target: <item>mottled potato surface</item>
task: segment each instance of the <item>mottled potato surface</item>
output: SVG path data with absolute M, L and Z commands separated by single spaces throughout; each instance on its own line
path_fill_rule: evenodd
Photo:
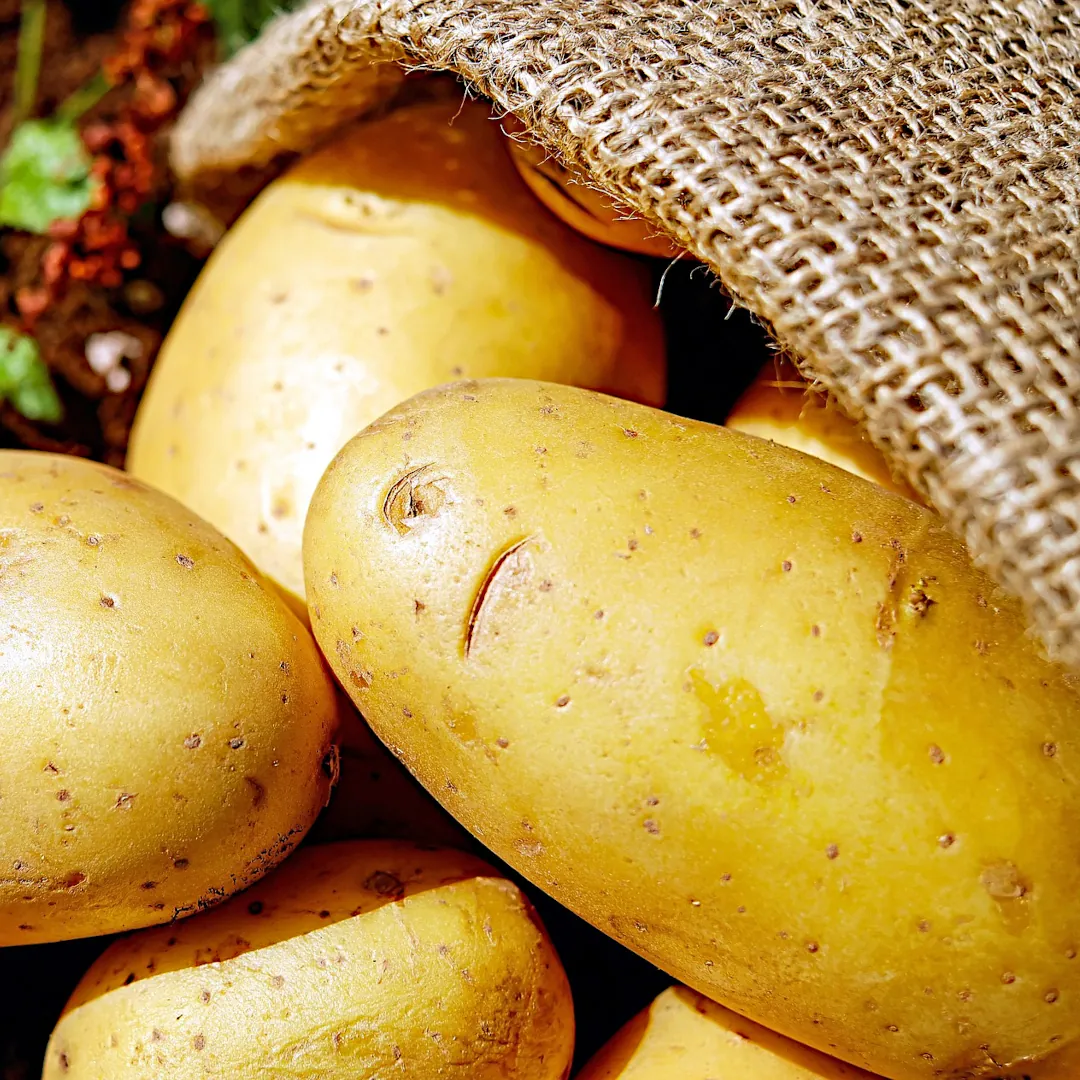
M 1040 658 L 1017 606 L 980 573 L 933 513 L 850 474 L 769 442 L 579 390 L 500 379 L 462 384 L 420 395 L 385 416 L 345 447 L 320 484 L 307 525 L 305 560 L 313 627 L 325 654 L 377 733 L 470 830 L 556 898 L 692 987 L 785 1034 L 896 1080 L 1000 1076 L 1063 1080 L 1080 1075 L 1080 800 L 1075 773 L 1080 737 L 1076 679 Z
M 251 564 L 215 530 L 167 497 L 119 472 L 72 457 L 0 451 L 0 854 L 0 944 L 11 945 L 109 933 L 169 920 L 215 902 L 256 879 L 293 848 L 326 801 L 335 764 L 331 743 L 336 713 L 332 681 L 308 632 Z
M 322 1080 L 394 1077 L 467 1077 L 477 1080 L 564 1080 L 573 1049 L 573 1013 L 566 976 L 537 917 L 520 891 L 484 864 L 462 853 L 381 840 L 305 847 L 263 882 L 213 911 L 183 923 L 139 933 L 110 946 L 78 986 L 49 1043 L 44 1080 L 142 1080 L 146 1077 L 260 1079 L 276 1076 Z
M 666 990 L 646 1009 L 624 1026 L 589 1062 L 577 1080 L 873 1080 L 872 1075 L 777 1034 L 734 1013 L 687 988 L 678 986 Z
M 663 401 L 665 378 L 662 331 L 644 267 L 582 238 L 542 207 L 516 174 L 498 125 L 483 103 L 465 102 L 456 88 L 440 99 L 400 108 L 386 117 L 356 125 L 265 189 L 213 253 L 163 346 L 133 431 L 128 467 L 136 475 L 181 499 L 232 539 L 303 608 L 301 541 L 305 512 L 320 475 L 345 442 L 381 413 L 419 390 L 460 376 L 520 376 L 588 386 L 657 405 Z
M 836 403 L 826 394 L 813 390 L 790 361 L 779 358 L 765 366 L 728 415 L 724 426 L 776 442 L 819 458 L 916 501 L 923 501 L 908 484 L 893 474 L 887 462 L 862 429 L 842 413 Z

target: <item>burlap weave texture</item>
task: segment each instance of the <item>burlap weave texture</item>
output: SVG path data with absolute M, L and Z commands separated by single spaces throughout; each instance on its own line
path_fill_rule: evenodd
M 830 389 L 908 479 L 928 496 L 996 579 L 1023 598 L 1044 641 L 1065 661 L 1080 667 L 1080 7 L 1070 0 L 418 0 L 319 0 L 277 21 L 259 41 L 217 72 L 189 105 L 174 136 L 173 163 L 183 177 L 269 161 L 283 150 L 301 150 L 394 92 L 402 60 L 460 72 L 472 86 L 524 120 L 539 141 L 669 233 L 713 267 L 727 290 L 766 322 L 807 373 Z

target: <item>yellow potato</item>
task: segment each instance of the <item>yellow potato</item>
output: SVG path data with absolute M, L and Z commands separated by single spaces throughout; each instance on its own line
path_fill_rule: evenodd
M 518 888 L 469 855 L 398 843 L 371 840 L 303 848 L 269 879 L 213 911 L 181 924 L 140 933 L 113 944 L 83 978 L 53 1034 L 46 1057 L 43 1080 L 142 1080 L 149 1076 L 183 1080 L 206 1077 L 252 1080 L 275 1076 L 309 1080 L 403 1077 L 484 1080 L 564 1080 L 573 1051 L 573 1013 L 566 976 L 536 915 Z
M 789 360 L 778 358 L 765 366 L 753 383 L 735 405 L 725 422 L 726 427 L 764 438 L 814 456 L 913 500 L 923 501 L 909 485 L 894 475 L 885 459 L 861 428 L 846 417 L 828 395 L 812 390 Z
M 507 132 L 513 136 L 509 144 L 511 155 L 519 174 L 538 199 L 554 214 L 583 235 L 596 242 L 635 253 L 664 258 L 674 258 L 686 253 L 654 225 L 617 206 L 610 198 L 595 188 L 576 170 L 563 165 L 543 148 L 528 138 L 525 126 L 511 116 L 502 121 Z
M 483 104 L 461 101 L 459 90 L 452 97 L 403 107 L 384 118 L 356 125 L 266 189 L 214 252 L 164 345 L 133 430 L 128 469 L 176 497 L 228 534 L 303 610 L 301 532 L 310 497 L 326 465 L 349 438 L 384 411 L 419 390 L 464 375 L 521 376 L 576 383 L 659 405 L 666 389 L 662 334 L 645 270 L 628 258 L 588 243 L 540 207 L 513 170 L 500 130 Z
M 779 1032 L 895 1080 L 999 1076 L 1073 1080 L 1080 1074 L 1080 794 L 1073 771 L 1080 752 L 1078 681 L 1039 657 L 1018 606 L 978 571 L 935 514 L 846 472 L 760 439 L 575 389 L 509 379 L 455 385 L 414 397 L 353 439 L 330 467 L 311 504 L 304 559 L 314 632 L 337 674 L 377 733 L 456 817 L 498 854 L 564 904 L 692 987 Z
M 258 571 L 223 537 L 171 499 L 112 469 L 69 457 L 0 451 L 0 725 L 0 946 L 103 934 L 163 922 L 208 906 L 255 880 L 293 849 L 325 803 L 336 766 L 334 690 L 311 636 Z
M 664 991 L 651 1005 L 622 1028 L 590 1061 L 576 1080 L 874 1080 L 870 1074 L 790 1040 L 733 1013 L 685 987 L 677 986 Z

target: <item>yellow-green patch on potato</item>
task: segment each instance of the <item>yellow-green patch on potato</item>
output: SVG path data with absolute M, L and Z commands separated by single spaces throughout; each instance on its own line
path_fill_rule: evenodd
M 395 1077 L 467 1077 L 471 1080 L 565 1080 L 573 1051 L 573 1013 L 566 976 L 538 919 L 520 890 L 482 863 L 462 853 L 382 840 L 304 847 L 265 881 L 211 912 L 179 924 L 134 935 L 111 946 L 81 981 L 54 1033 L 47 1054 L 43 1080 L 142 1080 L 149 1075 L 185 1080 L 209 1076 L 245 1080 L 279 1076 L 317 1080 Z
M 591 1060 L 576 1080 L 874 1080 L 871 1074 L 779 1035 L 734 1013 L 687 988 L 679 986 L 668 988 L 637 1016 L 625 1025 Z
M 0 945 L 11 945 L 109 933 L 166 921 L 212 904 L 258 878 L 294 847 L 326 801 L 336 763 L 331 740 L 337 722 L 333 685 L 311 636 L 258 571 L 222 536 L 171 499 L 112 469 L 70 457 L 3 450 L 0 459 L 0 724 Z
M 301 548 L 303 521 L 318 479 L 336 452 L 361 428 L 416 391 L 462 376 L 519 376 L 579 384 L 659 405 L 664 397 L 665 369 L 662 329 L 645 267 L 581 238 L 540 205 L 518 176 L 488 105 L 463 100 L 456 86 L 435 99 L 398 108 L 384 117 L 356 124 L 266 188 L 217 247 L 165 341 L 133 430 L 127 468 L 182 501 L 230 536 L 304 610 Z
M 1072 1080 L 1080 1073 L 1080 789 L 1080 705 L 1075 678 L 1040 657 L 1017 604 L 978 571 L 936 515 L 849 473 L 763 440 L 572 388 L 507 379 L 444 386 L 394 409 L 346 446 L 321 481 L 307 522 L 305 564 L 313 630 L 337 674 L 376 732 L 473 834 L 557 899 L 693 988 L 782 1033 L 893 1079 L 997 1077 Z

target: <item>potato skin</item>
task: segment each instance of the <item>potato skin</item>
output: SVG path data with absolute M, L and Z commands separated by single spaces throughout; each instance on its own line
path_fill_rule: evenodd
M 460 376 L 520 376 L 581 384 L 658 405 L 666 388 L 662 333 L 644 267 L 584 240 L 541 207 L 516 174 L 497 124 L 484 104 L 465 102 L 457 89 L 437 100 L 402 107 L 384 118 L 356 125 L 265 189 L 215 250 L 162 348 L 133 430 L 127 468 L 177 498 L 229 535 L 303 609 L 301 546 L 304 517 L 319 476 L 345 442 L 380 414 L 417 391 Z
M 971 565 L 961 545 L 932 513 L 845 472 L 769 442 L 568 387 L 499 380 L 446 387 L 411 399 L 352 440 L 327 472 L 314 499 L 305 538 L 305 564 L 314 631 L 333 667 L 375 731 L 456 817 L 503 858 L 566 905 L 690 986 L 784 1034 L 896 1080 L 937 1077 L 1073 1078 L 1080 1074 L 1080 833 L 1075 764 L 1080 753 L 1080 710 L 1075 677 L 1039 657 L 1017 605 Z
M 399 1076 L 424 1078 L 468 1076 L 477 1080 L 564 1080 L 573 1052 L 573 1013 L 566 976 L 537 917 L 520 891 L 480 861 L 461 853 L 385 841 L 350 842 L 302 848 L 277 873 L 215 910 L 174 927 L 158 928 L 123 939 L 106 951 L 78 986 L 49 1043 L 43 1080 L 139 1080 L 148 1075 L 166 1075 L 175 1080 L 209 1076 L 256 1080 L 272 1075 L 325 1080 Z
M 337 716 L 332 681 L 307 630 L 249 562 L 216 531 L 167 497 L 117 471 L 74 458 L 30 452 L 0 451 L 0 693 L 4 752 L 0 757 L 0 945 L 15 945 L 115 932 L 170 920 L 215 902 L 259 877 L 293 848 L 327 800 L 334 760 L 331 742 Z
M 668 259 L 688 254 L 655 226 L 618 205 L 605 194 L 592 186 L 586 178 L 575 170 L 566 167 L 528 136 L 526 126 L 511 115 L 503 120 L 504 129 L 512 136 L 508 148 L 517 171 L 534 195 L 554 214 L 583 235 L 599 243 L 639 254 Z
M 624 1026 L 586 1065 L 576 1080 L 873 1080 L 873 1075 L 783 1037 L 740 1016 L 685 987 L 677 986 L 665 990 L 652 1004 Z
M 885 458 L 871 442 L 867 434 L 848 418 L 827 395 L 814 391 L 789 360 L 779 358 L 766 365 L 735 405 L 725 421 L 725 426 L 804 452 L 920 503 L 922 499 L 907 483 L 893 474 Z

